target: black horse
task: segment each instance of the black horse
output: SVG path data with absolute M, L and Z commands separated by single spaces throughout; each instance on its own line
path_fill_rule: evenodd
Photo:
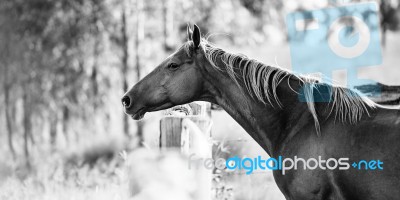
M 200 100 L 212 102 L 221 106 L 255 139 L 271 157 L 293 158 L 297 156 L 306 159 L 313 158 L 330 159 L 348 158 L 348 169 L 300 169 L 286 171 L 284 176 L 280 170 L 274 171 L 275 181 L 287 199 L 342 199 L 369 200 L 400 199 L 400 110 L 382 107 L 348 89 L 326 85 L 291 73 L 275 67 L 268 66 L 240 55 L 229 53 L 210 44 L 206 40 L 201 38 L 199 28 L 195 25 L 193 33 L 188 27 L 189 41 L 165 60 L 153 71 L 126 93 L 122 100 L 127 114 L 131 115 L 134 120 L 141 119 L 145 113 L 168 108 L 178 105 Z M 329 88 L 329 102 L 315 102 L 315 98 L 320 98 L 319 89 Z M 359 169 L 350 165 L 361 160 L 375 162 L 375 167 L 365 164 Z M 381 168 L 376 168 L 378 161 Z

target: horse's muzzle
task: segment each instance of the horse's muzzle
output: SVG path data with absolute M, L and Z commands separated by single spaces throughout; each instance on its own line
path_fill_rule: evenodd
M 130 116 L 135 120 L 139 120 L 143 118 L 143 117 L 146 112 L 146 108 L 144 107 L 140 107 L 139 109 L 135 108 L 133 100 L 129 95 L 125 95 L 121 100 L 123 106 L 125 110 L 125 113 Z

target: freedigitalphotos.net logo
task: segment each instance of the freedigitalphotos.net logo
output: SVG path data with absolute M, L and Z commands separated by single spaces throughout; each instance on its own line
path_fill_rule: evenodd
M 293 71 L 302 74 L 309 74 L 322 73 L 322 82 L 332 83 L 333 73 L 338 70 L 345 70 L 347 73 L 347 86 L 351 87 L 359 85 L 369 84 L 376 85 L 376 82 L 371 80 L 359 79 L 357 75 L 359 68 L 374 66 L 378 65 L 382 63 L 382 54 L 381 50 L 378 5 L 374 2 L 358 3 L 343 6 L 338 6 L 315 10 L 310 10 L 294 12 L 287 15 L 286 21 Z M 380 89 L 377 85 L 375 89 L 375 95 L 379 95 Z M 323 98 L 315 101 L 330 101 L 330 99 Z M 331 90 L 326 91 L 331 93 Z
M 282 175 L 284 175 L 290 170 L 314 170 L 318 169 L 323 170 L 348 170 L 351 168 L 358 170 L 367 170 L 371 171 L 378 170 L 383 170 L 383 161 L 377 160 L 362 160 L 350 162 L 350 158 L 331 158 L 325 159 L 320 156 L 317 158 L 310 158 L 306 159 L 295 156 L 292 158 L 283 158 L 281 155 L 276 158 L 268 158 L 266 159 L 261 156 L 250 158 L 248 157 L 242 158 L 238 156 L 229 157 L 228 159 L 220 158 L 215 160 L 211 158 L 199 158 L 194 154 L 190 154 L 188 162 L 188 168 L 191 169 L 195 166 L 199 167 L 199 166 L 209 170 L 218 169 L 222 170 L 239 171 L 244 170 L 247 175 L 254 173 L 256 171 L 264 171 L 268 170 L 273 171 L 281 171 Z

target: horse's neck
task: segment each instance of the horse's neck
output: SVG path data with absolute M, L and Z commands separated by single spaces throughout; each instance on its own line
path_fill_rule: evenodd
M 245 88 L 242 82 L 239 81 L 240 87 L 227 74 L 221 73 L 213 73 L 210 77 L 212 91 L 215 101 L 229 113 L 272 157 L 273 150 L 278 145 L 278 141 L 283 141 L 285 129 L 289 128 L 293 124 L 290 120 L 298 120 L 306 107 L 299 105 L 296 94 L 284 84 L 280 84 L 277 89 L 278 95 L 281 97 L 283 105 L 280 109 L 276 104 L 274 107 L 268 104 L 265 104 L 250 95 L 246 90 L 240 88 Z

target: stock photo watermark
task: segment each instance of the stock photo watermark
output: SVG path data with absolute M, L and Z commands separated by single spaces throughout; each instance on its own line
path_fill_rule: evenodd
M 358 3 L 316 10 L 309 10 L 290 13 L 286 16 L 286 21 L 290 50 L 292 67 L 294 71 L 300 74 L 320 74 L 320 80 L 327 83 L 334 84 L 333 77 L 333 73 L 339 70 L 343 70 L 347 73 L 346 86 L 350 88 L 355 86 L 368 84 L 375 85 L 373 96 L 380 96 L 380 89 L 375 81 L 364 79 L 359 79 L 357 73 L 360 68 L 365 67 L 376 66 L 382 64 L 382 54 L 380 38 L 380 30 L 378 6 L 375 2 L 368 2 L 366 3 Z M 313 101 L 328 102 L 330 98 L 322 98 Z M 329 94 L 324 97 L 330 97 L 331 90 L 327 89 L 321 92 Z M 300 97 L 301 101 L 306 101 L 305 99 Z
M 202 167 L 208 170 L 218 169 L 222 170 L 237 171 L 245 170 L 245 174 L 249 175 L 258 170 L 265 171 L 281 171 L 282 175 L 286 175 L 288 171 L 301 169 L 306 170 L 314 170 L 318 169 L 323 170 L 348 170 L 352 168 L 358 170 L 366 170 L 368 171 L 383 170 L 384 161 L 379 160 L 364 160 L 352 161 L 348 158 L 332 158 L 324 159 L 320 156 L 317 158 L 307 158 L 307 159 L 295 156 L 292 158 L 283 158 L 281 155 L 276 158 L 264 158 L 260 156 L 250 158 L 246 157 L 242 158 L 238 156 L 230 157 L 226 159 L 222 158 L 212 159 L 214 158 L 204 158 L 198 157 L 194 154 L 191 154 L 188 158 L 188 168 L 191 169 L 195 167 Z

